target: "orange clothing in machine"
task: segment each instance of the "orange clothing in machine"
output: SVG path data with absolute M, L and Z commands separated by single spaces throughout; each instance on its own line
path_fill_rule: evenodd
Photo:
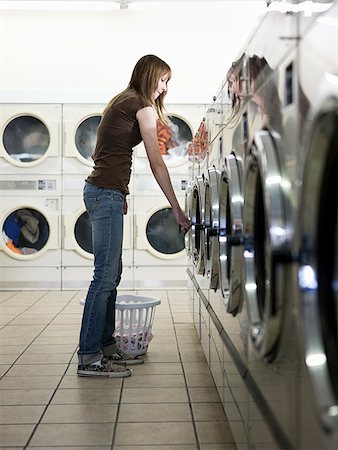
M 168 154 L 168 149 L 169 149 L 173 147 L 172 138 L 172 132 L 169 126 L 165 124 L 159 120 L 157 120 L 157 135 L 161 154 L 164 155 Z

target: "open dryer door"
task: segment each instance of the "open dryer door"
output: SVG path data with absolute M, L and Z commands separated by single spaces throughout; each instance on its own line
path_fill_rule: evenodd
M 204 251 L 205 247 L 204 242 L 205 209 L 205 183 L 203 175 L 197 175 L 192 186 L 191 211 L 191 242 L 192 260 L 198 274 L 204 274 L 205 270 L 205 256 Z
M 219 271 L 218 273 L 219 265 L 218 263 L 219 259 L 219 244 L 218 240 L 219 226 L 219 198 L 220 172 L 214 167 L 210 167 L 208 170 L 208 180 L 205 185 L 205 249 L 206 275 L 209 280 L 209 284 L 210 288 L 216 291 L 219 285 Z
M 315 118 L 310 139 L 310 147 L 305 164 L 299 221 L 300 237 L 300 264 L 298 273 L 300 293 L 300 305 L 302 316 L 303 345 L 306 365 L 317 406 L 317 411 L 325 430 L 329 432 L 335 443 L 338 443 L 338 194 L 338 102 L 330 100 Z
M 244 262 L 244 294 L 248 310 L 250 325 L 250 336 L 255 349 L 261 357 L 271 361 L 275 357 L 282 325 L 285 299 L 287 289 L 286 264 L 291 260 L 290 242 L 288 220 L 289 189 L 290 183 L 284 179 L 279 158 L 283 154 L 279 135 L 265 130 L 256 133 L 246 162 L 246 172 L 244 202 L 244 233 L 245 239 Z
M 226 159 L 224 169 L 221 175 L 220 185 L 219 204 L 219 268 L 220 286 L 222 294 L 227 302 L 227 311 L 235 315 L 239 310 L 242 296 L 241 285 L 241 267 L 243 247 L 242 248 L 243 234 L 243 206 L 242 181 L 242 161 L 234 154 L 230 154 Z

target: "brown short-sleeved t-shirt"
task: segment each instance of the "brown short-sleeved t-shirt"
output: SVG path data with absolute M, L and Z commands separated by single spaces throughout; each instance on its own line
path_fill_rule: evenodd
M 93 155 L 94 167 L 92 172 L 86 180 L 98 187 L 110 189 L 116 189 L 129 194 L 128 186 L 131 174 L 132 156 L 132 149 L 142 141 L 138 122 L 136 118 L 137 111 L 147 106 L 143 100 L 136 94 L 123 101 L 111 106 L 104 114 L 97 130 L 97 140 L 95 149 Z

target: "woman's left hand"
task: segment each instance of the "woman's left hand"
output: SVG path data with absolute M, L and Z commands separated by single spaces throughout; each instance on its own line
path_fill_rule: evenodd
M 124 215 L 126 215 L 128 211 L 128 205 L 127 200 L 125 200 L 124 205 L 124 210 L 123 211 Z

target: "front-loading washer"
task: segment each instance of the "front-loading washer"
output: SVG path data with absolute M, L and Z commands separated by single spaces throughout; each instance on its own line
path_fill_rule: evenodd
M 63 121 L 63 152 L 62 169 L 64 174 L 89 174 L 93 167 L 92 154 L 95 148 L 97 131 L 105 105 L 99 104 L 64 104 L 62 109 Z
M 2 175 L 0 182 L 0 225 L 1 229 L 0 250 L 0 289 L 61 289 L 61 248 L 60 244 L 61 188 L 61 176 L 51 175 L 47 177 L 28 175 Z
M 300 16 L 300 29 L 304 30 L 299 48 L 299 81 L 300 101 L 299 105 L 300 129 L 300 155 L 298 162 L 300 197 L 298 219 L 299 260 L 298 269 L 298 327 L 300 334 L 300 361 L 301 377 L 299 385 L 300 399 L 299 447 L 310 449 L 329 449 L 338 448 L 338 242 L 338 201 L 337 197 L 338 161 L 338 62 L 336 57 L 338 33 L 337 25 L 338 1 L 326 5 L 328 11 L 313 16 L 311 26 L 305 13 Z
M 2 104 L 0 110 L 0 174 L 61 174 L 61 128 L 62 124 L 61 113 L 61 105 L 55 104 Z
M 188 168 L 191 164 L 189 157 L 188 148 L 199 126 L 205 111 L 204 105 L 193 105 L 167 104 L 165 114 L 169 124 L 166 126 L 159 121 L 157 123 L 157 131 L 160 149 L 162 155 L 170 174 L 179 174 L 188 175 Z M 134 148 L 134 170 L 135 174 L 149 174 L 151 171 L 144 144 L 142 142 Z
M 64 175 L 63 180 L 62 213 L 62 287 L 65 289 L 75 289 L 88 287 L 93 275 L 94 263 L 91 234 L 92 230 L 90 220 L 83 201 L 83 193 L 84 179 L 82 175 Z M 120 288 L 133 288 L 133 252 L 132 245 L 133 203 L 132 198 L 128 198 L 128 213 L 124 217 L 124 226 L 123 249 L 122 257 L 123 259 L 123 271 L 120 284 Z
M 135 288 L 147 288 L 166 287 L 170 288 L 186 286 L 187 282 L 186 270 L 187 266 L 187 254 L 185 248 L 185 237 L 173 215 L 171 207 L 153 177 L 147 175 L 148 181 L 144 180 L 144 190 L 135 189 L 134 202 L 134 266 Z M 185 201 L 184 190 L 178 191 L 175 186 L 180 190 L 180 177 L 177 178 L 177 184 L 172 176 L 172 180 L 176 195 L 182 209 Z M 135 187 L 138 182 L 134 179 Z

